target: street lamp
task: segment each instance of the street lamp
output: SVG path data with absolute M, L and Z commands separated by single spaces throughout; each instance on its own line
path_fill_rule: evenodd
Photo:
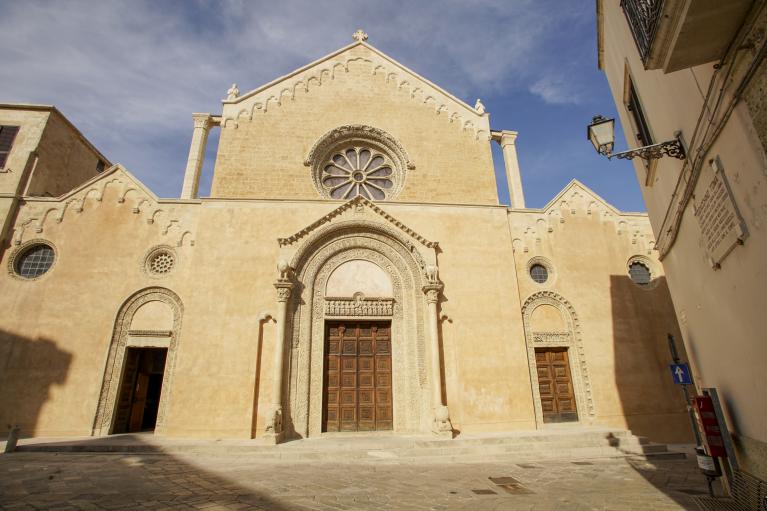
M 684 160 L 686 155 L 680 136 L 680 132 L 675 132 L 675 138 L 671 140 L 634 149 L 616 153 L 612 153 L 614 145 L 614 119 L 606 119 L 600 115 L 596 115 L 588 126 L 587 136 L 598 153 L 607 156 L 609 160 L 613 158 L 624 159 L 632 159 L 638 156 L 646 160 L 658 159 L 664 156 L 668 156 Z

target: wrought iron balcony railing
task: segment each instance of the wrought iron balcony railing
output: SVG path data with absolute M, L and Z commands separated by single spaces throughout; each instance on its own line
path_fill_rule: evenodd
M 643 62 L 647 62 L 658 27 L 663 6 L 663 0 L 621 0 L 621 6 L 624 12 L 636 43 Z

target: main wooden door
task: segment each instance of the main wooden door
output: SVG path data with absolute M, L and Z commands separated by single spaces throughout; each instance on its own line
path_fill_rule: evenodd
M 348 322 L 336 321 L 326 323 L 325 337 L 323 431 L 368 431 L 393 429 L 392 398 L 391 330 L 389 322 Z
M 126 352 L 124 371 L 120 389 L 113 431 L 115 433 L 136 432 L 146 430 L 153 430 L 156 424 L 167 352 L 167 348 L 128 348 Z
M 575 397 L 572 383 L 567 350 L 566 348 L 555 348 L 551 349 L 536 349 L 535 353 L 541 404 L 544 423 L 553 422 L 565 422 L 578 420 Z

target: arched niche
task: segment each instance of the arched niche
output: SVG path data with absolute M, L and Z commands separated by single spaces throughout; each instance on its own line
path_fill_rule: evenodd
M 393 287 L 391 277 L 379 266 L 370 260 L 360 259 L 352 259 L 341 264 L 331 272 L 327 280 L 325 293 L 325 297 L 351 297 L 358 293 L 362 293 L 365 297 L 379 297 L 386 298 L 393 297 Z
M 163 378 L 163 385 L 155 428 L 155 434 L 163 434 L 170 403 L 170 398 L 183 311 L 183 305 L 178 295 L 167 289 L 159 287 L 151 287 L 136 292 L 125 301 L 117 313 L 104 370 L 100 393 L 92 431 L 93 436 L 109 435 L 113 430 L 117 399 L 125 364 L 127 347 L 149 347 L 168 348 Z
M 536 423 L 539 428 L 543 425 L 543 414 L 539 387 L 535 352 L 535 348 L 567 348 L 570 361 L 571 375 L 578 413 L 579 423 L 589 423 L 595 415 L 593 398 L 583 342 L 578 317 L 572 305 L 559 294 L 551 291 L 542 291 L 533 294 L 523 303 L 522 312 L 530 375 L 533 392 Z

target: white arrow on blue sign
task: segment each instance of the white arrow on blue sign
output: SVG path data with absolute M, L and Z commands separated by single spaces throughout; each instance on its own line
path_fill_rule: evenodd
M 692 383 L 689 367 L 687 364 L 671 364 L 670 368 L 674 382 L 675 384 L 684 385 L 691 385 Z

